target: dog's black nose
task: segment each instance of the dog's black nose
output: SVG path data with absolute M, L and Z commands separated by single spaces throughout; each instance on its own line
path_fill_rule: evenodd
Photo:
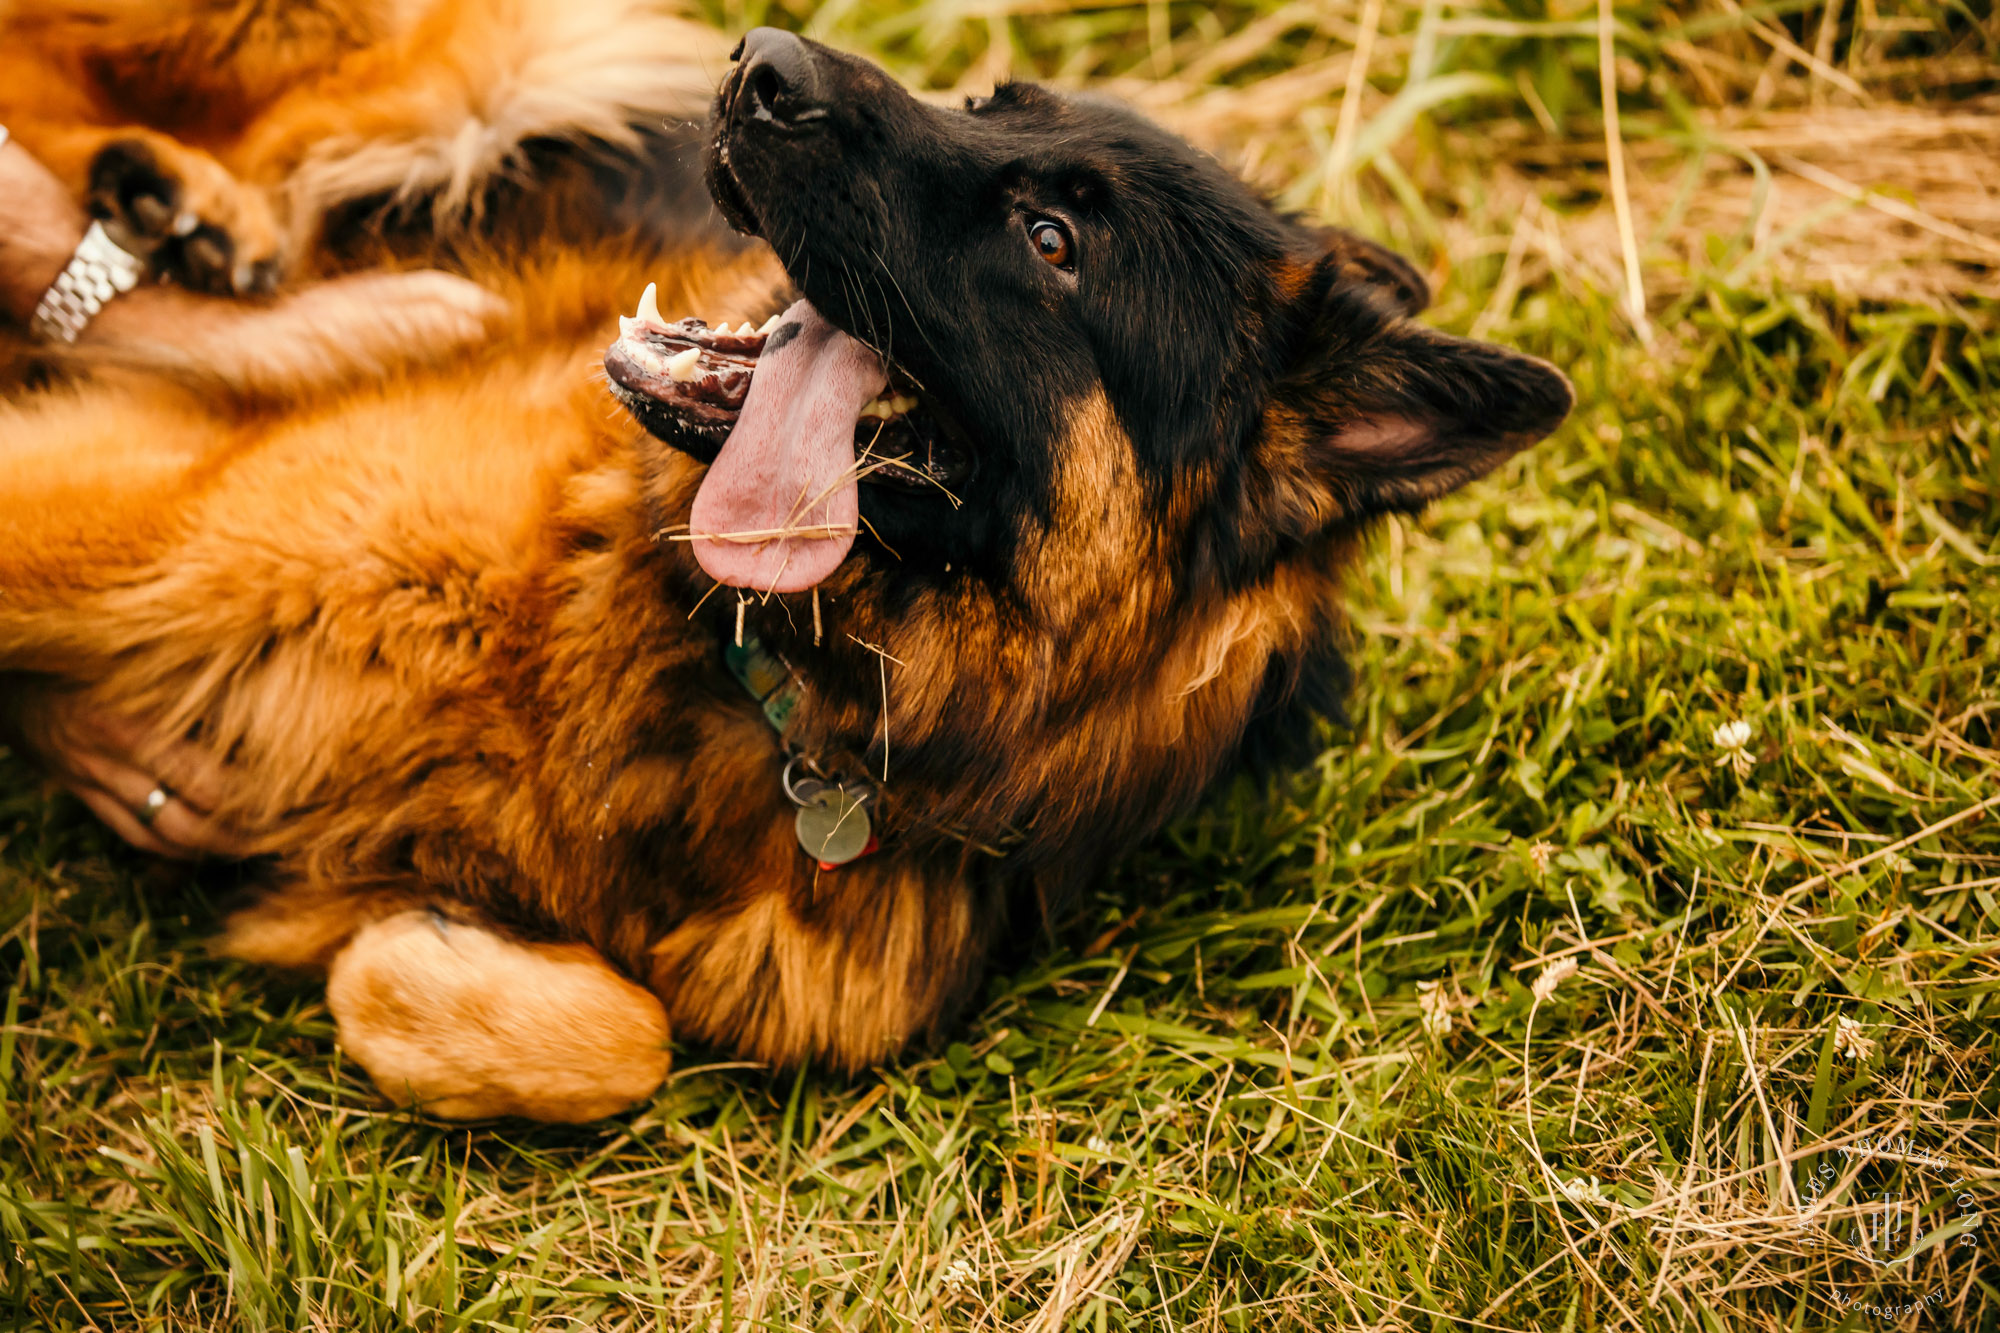
M 740 95 L 751 99 L 751 114 L 787 122 L 816 118 L 820 110 L 819 81 L 814 54 L 806 42 L 791 33 L 769 27 L 758 27 L 745 34 L 733 55 L 739 64 Z

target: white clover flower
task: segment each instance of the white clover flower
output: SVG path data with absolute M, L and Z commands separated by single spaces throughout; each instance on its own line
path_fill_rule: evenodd
M 1613 1207 L 1613 1201 L 1603 1193 L 1600 1183 L 1593 1177 L 1574 1177 L 1559 1182 L 1559 1187 L 1563 1195 L 1574 1203 L 1588 1203 L 1602 1207 Z
M 1112 1146 L 1108 1140 L 1098 1135 L 1092 1135 L 1086 1140 L 1085 1147 L 1092 1152 L 1103 1154 L 1111 1154 Z
M 1442 989 L 1438 980 L 1418 981 L 1416 989 L 1424 1029 L 1431 1034 L 1440 1038 L 1448 1035 L 1453 1027 L 1453 999 Z
M 1579 970 L 1579 965 L 1575 957 L 1565 957 L 1549 965 L 1532 985 L 1532 995 L 1537 1002 L 1547 1002 L 1563 982 Z
M 1421 981 L 1416 986 L 1418 1002 L 1422 1017 L 1422 1025 L 1427 1032 L 1439 1038 L 1447 1037 L 1455 1028 L 1455 1014 L 1461 1011 L 1470 1011 L 1477 1006 L 1478 1001 L 1462 992 L 1454 981 L 1448 979 Z
M 940 1283 L 945 1292 L 955 1295 L 973 1286 L 978 1278 L 978 1271 L 968 1259 L 959 1256 L 947 1264 L 940 1274 Z
M 1845 1015 L 1839 1015 L 1835 1035 L 1835 1048 L 1837 1053 L 1858 1060 L 1868 1059 L 1874 1054 L 1876 1045 L 1874 1040 L 1864 1035 L 1863 1024 Z
M 1546 876 L 1554 853 L 1556 849 L 1554 844 L 1538 840 L 1529 849 L 1528 854 L 1538 876 Z
M 1712 733 L 1712 741 L 1721 752 L 1716 761 L 1716 767 L 1730 767 L 1740 780 L 1747 779 L 1755 763 L 1747 747 L 1754 733 L 1748 722 L 1738 719 L 1717 726 Z

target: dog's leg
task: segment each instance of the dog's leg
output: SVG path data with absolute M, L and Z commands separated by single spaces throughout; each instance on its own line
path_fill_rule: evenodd
M 650 981 L 677 1033 L 782 1067 L 816 1059 L 846 1070 L 865 1069 L 936 1029 L 975 984 L 985 944 L 970 885 L 956 879 L 928 880 L 915 869 L 874 857 L 820 876 L 801 892 L 770 890 L 690 918 L 654 945 Z
M 516 1115 L 544 1121 L 581 1122 L 616 1113 L 650 1094 L 665 1077 L 669 1063 L 667 1023 L 658 999 L 614 970 L 600 954 L 586 945 L 525 942 L 503 934 L 458 909 L 409 908 L 377 915 L 394 897 L 383 890 L 363 892 L 339 904 L 329 899 L 307 903 L 296 920 L 285 920 L 284 899 L 257 920 L 233 919 L 225 947 L 240 956 L 311 964 L 336 940 L 328 966 L 328 999 L 342 1047 L 363 1066 L 390 1100 L 451 1120 Z

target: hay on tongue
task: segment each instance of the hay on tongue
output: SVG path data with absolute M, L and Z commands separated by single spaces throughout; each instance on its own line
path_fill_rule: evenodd
M 803 299 L 785 312 L 765 345 L 738 421 L 697 492 L 690 523 L 694 554 L 701 567 L 720 583 L 767 592 L 797 592 L 812 588 L 833 573 L 852 546 L 860 518 L 853 434 L 862 407 L 887 387 L 886 371 L 875 352 L 830 324 Z

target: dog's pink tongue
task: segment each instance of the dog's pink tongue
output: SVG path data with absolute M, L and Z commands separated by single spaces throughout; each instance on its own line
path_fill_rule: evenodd
M 885 368 L 873 351 L 827 322 L 803 299 L 785 312 L 761 353 L 739 419 L 698 490 L 690 515 L 694 553 L 701 567 L 719 583 L 779 593 L 805 591 L 830 576 L 851 549 L 859 519 L 853 434 L 862 407 L 886 388 Z

